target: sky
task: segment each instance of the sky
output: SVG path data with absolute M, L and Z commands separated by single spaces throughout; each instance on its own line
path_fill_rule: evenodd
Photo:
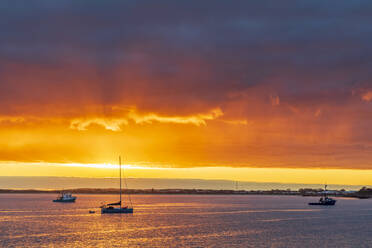
M 326 181 L 359 184 L 358 178 L 372 172 L 372 71 L 372 3 L 368 1 L 229 1 L 215 0 L 105 1 L 47 0 L 23 1 L 3 0 L 0 4 L 0 175 L 57 175 L 87 177 L 102 177 L 112 173 L 107 165 L 116 165 L 118 156 L 122 154 L 125 165 L 133 168 L 133 176 L 156 177 L 187 177 L 260 181 L 311 182 L 318 183 Z M 271 178 L 261 179 L 269 173 Z M 372 179 L 364 183 L 372 185 Z

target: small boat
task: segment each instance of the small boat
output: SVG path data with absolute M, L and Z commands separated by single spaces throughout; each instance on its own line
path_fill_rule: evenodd
M 102 205 L 100 208 L 101 208 L 101 214 L 105 214 L 122 213 L 133 213 L 133 207 L 127 206 L 124 205 L 122 201 L 122 192 L 121 173 L 121 158 L 119 155 L 119 165 L 120 183 L 120 198 L 119 202 L 111 203 Z
M 55 202 L 75 202 L 75 201 L 77 197 L 76 196 L 72 196 L 72 194 L 67 192 L 63 192 L 57 197 L 58 198 L 52 201 Z
M 318 202 L 311 202 L 307 204 L 310 205 L 318 205 L 327 206 L 331 206 L 335 205 L 336 202 L 337 201 L 327 196 L 327 185 L 325 185 L 325 189 L 323 194 L 324 194 L 319 200 Z

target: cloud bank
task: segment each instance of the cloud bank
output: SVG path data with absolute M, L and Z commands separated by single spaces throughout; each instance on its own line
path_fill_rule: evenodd
M 57 161 L 92 163 L 105 160 L 108 155 L 99 156 L 97 143 L 104 144 L 108 150 L 121 144 L 132 151 L 132 159 L 167 163 L 171 162 L 177 166 L 223 165 L 228 166 L 338 168 L 372 168 L 371 142 L 372 138 L 372 86 L 370 69 L 372 65 L 372 4 L 368 1 L 270 1 L 252 2 L 239 0 L 234 2 L 209 0 L 203 1 L 82 1 L 65 0 L 54 2 L 40 0 L 15 2 L 9 0 L 0 2 L 0 104 L 1 160 L 50 161 L 50 156 L 44 155 L 56 149 L 65 154 L 53 153 Z M 53 145 L 45 138 L 47 134 L 57 142 Z M 15 154 L 23 151 L 28 154 L 21 158 Z M 72 143 L 84 144 L 78 147 L 70 148 Z

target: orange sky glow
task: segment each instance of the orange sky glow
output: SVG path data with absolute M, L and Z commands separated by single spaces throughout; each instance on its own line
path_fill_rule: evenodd
M 54 113 L 50 114 L 50 110 L 37 109 L 40 113 L 28 113 L 23 115 L 3 116 L 0 121 L 1 147 L 0 155 L 2 162 L 0 168 L 2 175 L 41 176 L 111 177 L 116 175 L 114 171 L 118 155 L 122 155 L 129 164 L 127 174 L 131 177 L 225 179 L 246 181 L 300 183 L 325 183 L 372 184 L 369 176 L 372 172 L 369 168 L 368 154 L 358 151 L 344 151 L 335 144 L 346 143 L 352 139 L 350 123 L 343 123 L 334 127 L 325 134 L 321 125 L 316 125 L 321 111 L 293 111 L 291 106 L 279 106 L 284 102 L 273 105 L 269 96 L 266 108 L 287 108 L 287 115 L 271 117 L 262 116 L 244 119 L 241 115 L 234 115 L 237 108 L 235 103 L 231 109 L 218 107 L 203 111 L 180 115 L 151 112 L 142 112 L 132 106 L 104 106 L 105 111 L 99 111 L 101 106 L 87 107 L 88 111 L 76 114 L 70 109 L 56 107 Z M 263 104 L 258 101 L 257 106 Z
M 0 175 L 23 176 L 51 175 L 93 177 L 111 176 L 112 168 L 91 165 L 115 165 L 120 154 L 129 165 L 128 172 L 132 177 L 190 178 L 311 183 L 372 184 L 366 176 L 372 174 L 372 85 L 370 79 L 370 45 L 372 41 L 370 26 L 358 23 L 352 13 L 340 19 L 335 19 L 326 12 L 309 14 L 312 10 L 307 11 L 281 8 L 277 11 L 264 8 L 245 8 L 238 5 L 219 2 L 212 6 L 200 4 L 207 12 L 186 3 L 182 7 L 170 4 L 161 8 L 157 4 L 140 5 L 124 3 L 125 14 L 109 3 L 104 6 L 92 5 L 90 11 L 85 11 L 73 3 L 57 7 L 45 3 L 25 8 L 11 8 L 0 17 L 8 25 L 2 26 L 4 40 L 0 45 Z M 332 20 L 319 25 L 319 20 Z

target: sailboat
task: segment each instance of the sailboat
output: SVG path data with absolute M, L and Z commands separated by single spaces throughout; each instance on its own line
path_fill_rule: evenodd
M 323 195 L 319 200 L 318 202 L 311 202 L 307 204 L 312 205 L 316 205 L 331 206 L 335 205 L 336 201 L 337 200 L 331 199 L 333 198 L 328 197 L 327 192 L 327 185 L 325 185 L 325 189 Z
M 116 213 L 133 213 L 133 207 L 125 206 L 122 201 L 122 189 L 121 170 L 121 158 L 119 155 L 119 164 L 120 182 L 120 198 L 119 202 L 117 202 L 106 204 L 102 206 L 101 207 L 101 213 L 104 214 L 109 213 L 107 214 Z

